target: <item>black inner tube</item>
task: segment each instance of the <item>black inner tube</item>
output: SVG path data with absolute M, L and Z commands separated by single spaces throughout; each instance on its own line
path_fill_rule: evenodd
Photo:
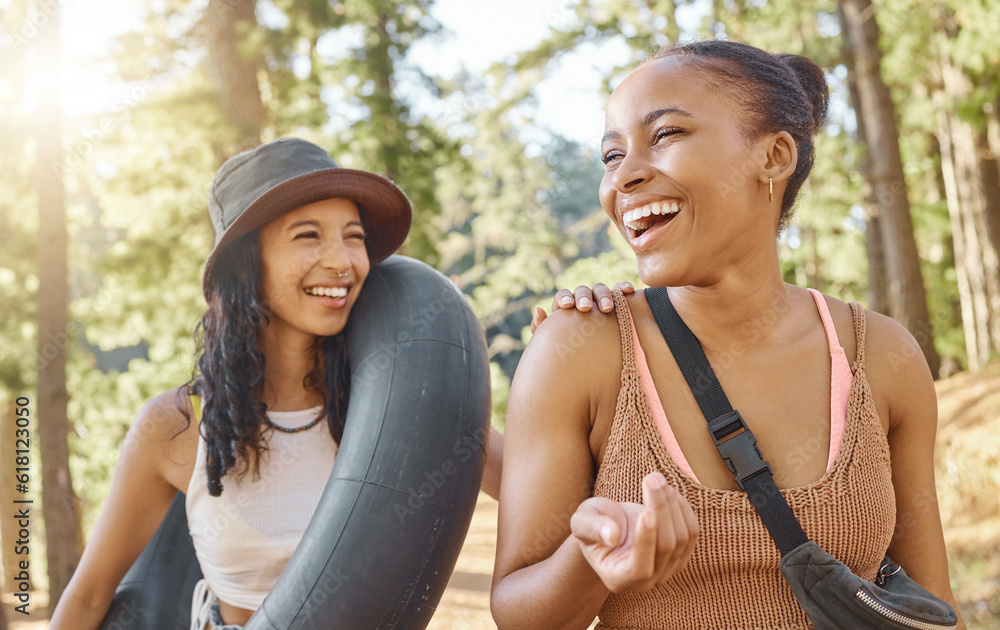
M 482 330 L 463 295 L 445 276 L 420 261 L 394 255 L 373 268 L 352 311 L 347 333 L 352 378 L 349 408 L 343 437 L 333 469 L 316 511 L 296 551 L 266 599 L 246 625 L 247 630 L 310 630 L 426 627 L 447 584 L 468 529 L 481 483 L 489 434 L 490 394 L 488 359 Z M 194 586 L 201 575 L 188 532 L 182 493 L 178 493 L 161 527 L 121 583 L 101 629 L 186 630 L 190 624 L 190 609 Z

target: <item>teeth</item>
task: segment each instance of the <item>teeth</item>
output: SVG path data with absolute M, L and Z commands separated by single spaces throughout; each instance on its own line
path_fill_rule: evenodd
M 664 215 L 677 213 L 680 209 L 682 205 L 679 201 L 666 201 L 664 202 L 654 202 L 637 209 L 632 210 L 624 213 L 622 217 L 623 222 L 626 226 L 635 230 L 647 229 L 652 226 L 653 222 L 646 221 L 642 221 L 642 219 L 651 215 Z
M 340 298 L 346 296 L 348 292 L 347 288 L 343 287 L 312 287 L 305 290 L 307 294 L 335 298 Z

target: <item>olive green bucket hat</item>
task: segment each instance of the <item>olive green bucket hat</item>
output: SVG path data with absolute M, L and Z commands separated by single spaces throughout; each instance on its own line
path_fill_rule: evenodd
M 215 244 L 206 262 L 203 278 L 203 290 L 207 298 L 213 281 L 224 265 L 219 256 L 234 241 L 292 210 L 324 199 L 345 198 L 357 202 L 366 234 L 365 244 L 372 267 L 386 258 L 402 245 L 411 226 L 412 210 L 409 200 L 399 187 L 386 178 L 367 172 L 339 167 L 326 151 L 313 143 L 297 138 L 280 138 L 229 158 L 217 172 L 209 192 L 209 213 L 216 233 Z

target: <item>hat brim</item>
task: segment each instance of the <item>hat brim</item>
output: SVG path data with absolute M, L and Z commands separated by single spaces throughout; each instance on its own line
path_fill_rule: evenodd
M 218 262 L 219 254 L 236 240 L 292 210 L 305 205 L 332 198 L 347 198 L 358 204 L 366 234 L 365 242 L 370 264 L 374 266 L 396 251 L 403 243 L 410 229 L 412 220 L 412 206 L 401 189 L 387 179 L 369 172 L 340 168 L 332 168 L 310 172 L 287 180 L 265 191 L 244 210 L 225 231 L 214 247 L 206 263 L 203 278 L 203 287 L 206 292 L 214 275 L 219 271 Z

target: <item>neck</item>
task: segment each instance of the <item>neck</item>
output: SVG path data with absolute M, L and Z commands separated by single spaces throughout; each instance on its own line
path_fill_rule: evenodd
M 262 399 L 270 411 L 292 411 L 314 407 L 324 402 L 319 395 L 306 389 L 303 382 L 313 368 L 314 357 L 319 348 L 319 338 L 314 335 L 308 335 L 300 332 L 284 331 L 281 326 L 272 324 L 263 333 L 262 348 L 266 359 L 265 382 Z
M 749 265 L 731 268 L 714 283 L 707 286 L 685 286 L 670 289 L 670 296 L 678 312 L 705 348 L 724 349 L 737 341 L 742 347 L 773 339 L 790 310 L 792 297 L 789 286 L 784 283 L 780 274 L 780 266 L 775 261 L 762 261 L 762 265 Z

